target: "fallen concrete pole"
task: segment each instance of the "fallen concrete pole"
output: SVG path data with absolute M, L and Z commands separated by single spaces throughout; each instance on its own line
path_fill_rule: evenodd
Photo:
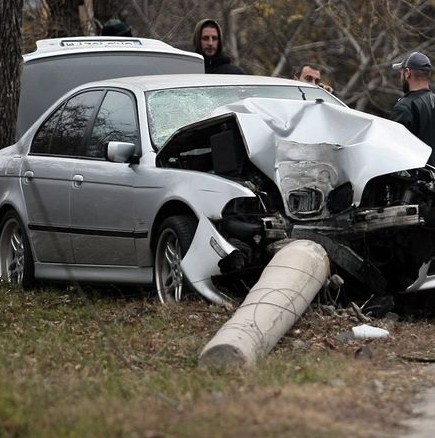
M 290 243 L 278 251 L 264 270 L 259 280 L 250 291 L 241 305 L 228 322 L 223 325 L 214 337 L 205 347 L 199 356 L 200 364 L 207 365 L 229 365 L 234 364 L 249 365 L 268 354 L 281 338 L 294 324 L 305 311 L 321 288 L 327 281 L 329 274 L 329 262 L 326 252 L 320 244 L 307 240 L 297 240 Z

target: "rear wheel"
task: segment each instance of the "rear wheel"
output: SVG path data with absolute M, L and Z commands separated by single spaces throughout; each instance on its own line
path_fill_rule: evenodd
M 12 211 L 10 211 L 5 214 L 0 223 L 0 277 L 2 281 L 18 284 L 25 288 L 30 288 L 33 284 L 34 268 L 32 255 L 29 242 L 23 225 L 17 214 Z
M 154 265 L 154 274 L 155 282 L 159 298 L 162 303 L 175 302 L 181 301 L 182 297 L 189 289 L 186 279 L 183 278 L 183 274 L 181 268 L 181 260 L 187 252 L 194 236 L 197 225 L 196 217 L 184 215 L 174 216 L 165 219 L 159 229 L 157 243 L 155 248 Z

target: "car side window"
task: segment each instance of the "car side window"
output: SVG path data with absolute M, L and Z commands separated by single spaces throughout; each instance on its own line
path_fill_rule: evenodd
M 49 118 L 41 127 L 35 136 L 31 148 L 31 153 L 35 153 L 68 156 L 79 156 L 83 154 L 82 150 L 88 125 L 92 115 L 100 102 L 103 91 L 99 90 L 94 90 L 81 93 L 72 97 L 66 103 L 52 114 Z
M 94 158 L 105 158 L 107 146 L 108 142 L 113 141 L 129 142 L 137 145 L 138 141 L 138 130 L 135 101 L 127 94 L 116 91 L 108 91 L 102 103 L 94 124 L 89 143 L 86 149 L 86 156 Z
M 58 108 L 40 128 L 36 134 L 34 138 L 32 143 L 30 152 L 37 154 L 51 154 L 51 141 L 53 133 L 56 128 L 60 116 L 63 110 L 64 106 L 63 104 L 62 106 Z

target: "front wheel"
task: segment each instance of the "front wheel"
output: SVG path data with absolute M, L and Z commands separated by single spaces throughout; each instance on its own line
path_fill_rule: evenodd
M 164 220 L 159 229 L 157 242 L 154 254 L 154 277 L 158 295 L 161 302 L 164 303 L 181 301 L 182 293 L 187 291 L 189 287 L 181 269 L 181 260 L 187 252 L 194 236 L 197 225 L 196 217 L 184 215 L 170 217 Z
M 23 225 L 17 214 L 12 211 L 8 211 L 3 217 L 0 223 L 0 280 L 18 284 L 25 288 L 30 288 L 33 284 L 34 268 L 32 255 L 29 242 Z

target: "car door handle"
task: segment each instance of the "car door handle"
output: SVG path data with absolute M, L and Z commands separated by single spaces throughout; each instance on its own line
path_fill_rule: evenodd
M 34 172 L 30 170 L 26 170 L 24 174 L 24 179 L 25 183 L 29 183 L 33 180 L 34 176 Z
M 72 179 L 73 183 L 73 187 L 76 188 L 80 188 L 84 180 L 83 176 L 81 175 L 74 175 Z

